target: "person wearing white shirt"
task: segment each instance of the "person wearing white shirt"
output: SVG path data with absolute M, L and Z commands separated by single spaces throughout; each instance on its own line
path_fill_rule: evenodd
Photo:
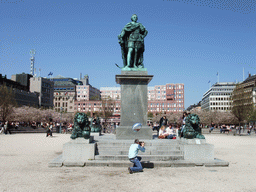
M 174 130 L 171 125 L 166 129 L 166 133 L 168 134 L 167 139 L 174 139 L 172 138 L 176 136 L 174 132 Z

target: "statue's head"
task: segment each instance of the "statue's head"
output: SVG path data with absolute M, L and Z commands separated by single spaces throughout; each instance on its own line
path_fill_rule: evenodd
M 193 114 L 189 114 L 186 120 L 188 120 L 191 125 L 199 125 L 200 124 L 200 120 L 198 116 L 199 115 Z
M 80 125 L 85 124 L 88 120 L 87 115 L 84 113 L 78 113 L 80 112 L 76 113 L 74 120 L 74 122 Z
M 136 22 L 138 20 L 138 16 L 135 14 L 133 14 L 131 18 L 131 20 Z

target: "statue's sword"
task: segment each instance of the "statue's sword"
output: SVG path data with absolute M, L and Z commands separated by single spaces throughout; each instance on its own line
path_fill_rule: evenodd
M 118 68 L 122 69 L 119 65 L 115 63 L 115 64 Z

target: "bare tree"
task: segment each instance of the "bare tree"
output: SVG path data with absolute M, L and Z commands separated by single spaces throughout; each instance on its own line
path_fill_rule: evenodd
M 253 88 L 247 88 L 242 85 L 244 84 L 238 84 L 234 90 L 233 92 L 232 99 L 233 100 L 232 107 L 232 112 L 237 119 L 239 123 L 239 128 L 240 126 L 240 124 L 249 120 L 251 113 L 252 115 L 253 109 L 252 91 L 251 89 Z
M 13 112 L 13 107 L 17 105 L 17 104 L 14 97 L 15 97 L 13 91 L 12 87 L 8 87 L 4 84 L 0 86 L 0 113 L 1 119 L 3 122 L 7 121 L 10 116 Z
M 101 99 L 102 103 L 101 111 L 102 113 L 102 117 L 104 120 L 104 128 L 105 130 L 107 126 L 107 122 L 110 117 L 112 117 L 114 111 L 115 105 L 115 101 L 110 98 L 103 98 Z

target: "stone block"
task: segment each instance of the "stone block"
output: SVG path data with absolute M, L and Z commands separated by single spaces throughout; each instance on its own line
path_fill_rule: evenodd
M 63 147 L 63 158 L 62 156 L 64 163 L 62 163 L 66 166 L 73 164 L 73 166 L 81 166 L 82 163 L 79 162 L 84 162 L 90 159 L 94 159 L 95 157 L 95 143 L 88 143 L 90 142 L 89 138 L 88 140 L 86 140 L 82 138 L 78 138 L 76 139 L 64 144 Z
M 121 122 L 120 126 L 116 129 L 116 140 L 129 139 L 135 139 L 135 138 L 152 140 L 152 130 L 147 128 L 147 111 L 148 107 L 147 86 L 153 77 L 153 75 L 147 75 L 147 71 L 122 71 L 120 75 L 116 75 L 116 82 L 121 85 Z M 132 126 L 136 123 L 141 123 L 143 127 L 140 131 L 136 133 L 132 133 Z
M 181 142 L 185 144 L 200 144 L 198 145 L 202 144 L 206 144 L 206 140 L 204 139 L 189 139 L 181 138 Z
M 184 144 L 183 146 L 184 156 L 184 160 L 204 161 L 214 160 L 214 145 L 210 144 Z
M 74 161 L 76 160 L 72 161 L 65 160 L 63 163 L 64 166 L 71 167 L 84 167 L 85 166 L 85 162 L 83 161 Z
M 143 76 L 144 75 L 148 75 L 148 72 L 146 71 L 123 71 L 122 69 L 121 74 L 122 75 L 131 75 L 129 76 L 133 75 L 131 76 L 138 75 Z
M 101 136 L 101 132 L 90 132 L 90 135 L 94 137 L 95 136 Z
M 132 126 L 118 126 L 116 130 L 116 139 L 121 140 L 132 140 L 136 139 L 145 140 L 151 140 L 152 138 L 152 129 L 148 126 L 142 126 L 142 127 L 138 132 L 134 132 L 132 128 Z
M 61 167 L 63 164 L 63 160 L 62 155 L 59 155 L 58 157 L 54 159 L 50 162 L 49 161 L 48 167 Z

